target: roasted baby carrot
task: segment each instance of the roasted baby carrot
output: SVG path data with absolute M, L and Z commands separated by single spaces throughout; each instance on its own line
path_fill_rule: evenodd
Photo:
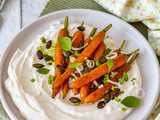
M 76 59 L 74 62 L 75 63 L 81 63 L 85 61 L 87 57 L 88 59 L 90 56 L 95 50 L 102 41 L 105 36 L 105 32 L 110 29 L 111 25 L 112 26 L 111 24 L 109 25 L 102 31 L 101 31 L 95 36 L 91 42 L 82 52 Z M 68 79 L 70 77 L 71 73 L 72 73 L 77 69 L 73 68 L 67 68 L 65 72 L 58 78 L 57 77 L 54 85 L 54 87 L 58 87 L 62 85 L 64 81 Z
M 62 53 L 62 50 L 59 44 L 58 40 L 57 39 L 57 44 L 55 50 L 56 51 L 55 56 L 55 80 L 53 84 L 53 85 L 54 86 L 54 83 L 56 83 L 56 78 L 60 77 L 62 74 L 57 68 L 56 65 L 60 65 L 63 66 L 63 61 L 64 57 Z M 58 33 L 58 37 L 68 37 L 69 35 L 69 33 L 67 29 L 68 27 L 68 15 L 65 19 L 64 28 L 60 30 L 59 35 Z M 58 93 L 60 90 L 60 86 L 57 87 L 53 87 L 53 88 L 52 91 L 52 98 L 56 98 L 55 97 Z
M 102 98 L 106 93 L 110 92 L 110 91 L 113 85 L 114 86 L 116 85 L 111 83 L 105 83 L 103 87 L 98 89 L 87 96 L 83 102 L 84 103 L 93 103 Z M 122 66 L 116 70 L 114 71 L 118 73 L 113 77 L 109 77 L 109 81 L 110 80 L 114 82 L 118 82 L 118 79 L 121 78 L 122 78 L 123 74 L 124 71 L 125 73 L 129 71 L 130 67 L 130 65 L 136 58 L 139 54 L 138 52 L 137 54 L 135 53 L 134 55 L 128 63 L 126 63 Z
M 75 95 L 79 94 L 80 90 L 79 88 L 75 88 L 73 89 L 72 90 L 73 94 Z
M 93 60 L 93 61 L 97 61 L 98 60 L 102 57 L 104 53 L 106 48 L 106 44 L 103 42 L 100 43 L 100 44 L 96 49 L 93 54 L 93 58 L 92 56 Z
M 103 63 L 103 64 L 96 68 L 90 72 L 85 74 L 79 78 L 78 78 L 74 81 L 72 83 L 70 87 L 73 88 L 79 88 L 86 84 L 87 84 L 99 78 L 109 72 L 109 69 L 106 63 Z M 128 58 L 125 54 L 122 54 L 117 57 L 113 59 L 114 65 L 110 70 L 111 71 L 115 70 L 121 66 L 125 64 Z
M 69 86 L 68 81 L 67 79 L 63 84 L 62 90 L 63 94 L 63 100 L 67 94 L 69 90 Z
M 87 84 L 81 87 L 80 90 L 80 95 L 81 99 L 84 99 L 88 96 L 90 87 L 91 85 L 91 83 L 90 83 L 88 84 Z

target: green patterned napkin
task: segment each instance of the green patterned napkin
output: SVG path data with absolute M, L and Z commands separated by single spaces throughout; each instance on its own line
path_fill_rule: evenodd
M 87 9 L 98 10 L 103 12 L 107 12 L 105 6 L 104 8 L 99 5 L 95 2 L 94 1 L 94 0 L 49 0 L 44 9 L 40 15 L 40 17 L 47 14 L 52 13 L 52 12 L 66 9 Z M 147 39 L 148 39 L 148 35 L 147 30 L 148 28 L 141 22 L 136 22 L 134 23 L 129 23 L 133 26 Z M 0 117 L 5 118 L 3 119 L 9 120 L 9 118 L 4 109 L 1 103 L 0 104 Z M 125 5 L 126 5 L 125 3 L 129 1 L 129 3 L 126 4 L 131 5 L 130 4 L 133 6 L 132 4 L 132 0 L 118 0 L 117 1 L 121 2 L 125 2 L 119 6 L 122 7 Z M 153 112 L 150 116 L 149 119 L 153 118 L 152 116 L 156 117 L 158 113 L 157 111 L 159 111 L 160 109 L 160 107 L 156 108 L 156 111 Z M 120 13 L 121 9 L 118 9 L 115 14 L 118 16 L 119 16 L 121 12 Z M 108 1 L 112 1 L 114 4 L 113 0 L 105 0 L 103 0 L 107 2 Z M 98 2 L 104 1 L 102 0 L 96 0 Z M 109 12 L 112 12 L 112 10 L 109 10 Z M 151 0 L 146 0 L 149 1 Z M 115 2 L 116 0 L 114 0 Z M 156 1 L 158 0 L 154 0 Z M 152 30 L 151 32 L 153 32 Z M 158 102 L 159 104 L 159 101 Z M 158 104 L 157 105 L 158 107 Z

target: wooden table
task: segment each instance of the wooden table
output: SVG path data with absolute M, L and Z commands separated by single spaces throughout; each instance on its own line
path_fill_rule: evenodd
M 13 38 L 20 30 L 22 28 L 29 24 L 38 18 L 39 15 L 44 8 L 44 7 L 48 0 L 6 0 L 5 6 L 0 14 L 1 15 L 3 19 L 2 23 L 0 23 L 0 62 L 3 54 L 3 53 Z
M 39 15 L 43 9 L 48 0 L 6 0 L 5 6 L 0 14 L 1 15 L 3 19 L 2 24 L 0 21 L 0 62 L 2 57 L 2 56 L 5 50 L 13 38 L 20 30 L 22 28 L 26 26 L 38 18 Z M 0 120 L 3 120 L 1 117 Z

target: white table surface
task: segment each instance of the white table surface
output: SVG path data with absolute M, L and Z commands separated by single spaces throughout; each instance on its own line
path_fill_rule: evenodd
M 43 9 L 48 0 L 6 0 L 5 6 L 0 14 L 2 17 L 3 18 L 2 23 L 0 21 L 0 62 L 2 57 L 2 56 L 9 43 L 10 43 L 13 38 L 20 30 L 22 28 L 29 24 L 38 18 L 39 15 Z M 2 119 L 0 118 L 0 120 L 4 120 Z

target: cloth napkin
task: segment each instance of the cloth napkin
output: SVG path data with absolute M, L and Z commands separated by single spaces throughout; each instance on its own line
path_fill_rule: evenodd
M 160 40 L 160 31 L 157 30 L 160 29 L 160 16 L 160 12 L 158 6 L 160 7 L 160 1 L 156 0 L 94 0 L 49 0 L 44 9 L 41 13 L 39 17 L 53 12 L 56 11 L 67 9 L 90 9 L 97 10 L 113 14 L 128 22 L 133 22 L 128 24 L 130 24 L 136 28 L 146 39 L 148 39 L 151 44 L 158 55 L 160 55 L 160 44 L 158 40 L 159 38 Z M 152 119 L 160 120 L 160 115 L 156 118 L 156 117 L 160 111 L 160 99 L 158 99 L 155 108 L 149 117 L 148 120 L 154 120 Z M 0 103 L 0 117 L 5 118 L 3 119 L 9 120 L 9 118 L 4 110 L 2 105 Z M 159 59 L 159 64 L 160 62 L 160 57 L 158 57 Z

